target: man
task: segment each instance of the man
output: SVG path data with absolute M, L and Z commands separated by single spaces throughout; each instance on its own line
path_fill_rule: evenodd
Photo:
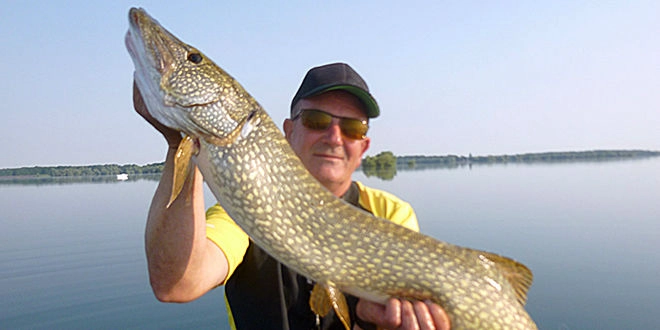
M 179 133 L 161 125 L 149 115 L 138 89 L 134 86 L 134 104 L 136 111 L 165 136 L 169 146 L 162 177 L 154 196 L 149 212 L 145 236 L 147 257 L 151 284 L 157 299 L 173 303 L 191 301 L 220 285 L 225 285 L 231 324 L 240 329 L 322 328 L 331 329 L 344 328 L 332 315 L 321 320 L 310 311 L 308 304 L 311 282 L 280 264 L 252 243 L 219 205 L 212 206 L 205 214 L 203 199 L 203 182 L 200 171 L 196 169 L 184 186 L 182 194 L 166 209 L 172 185 L 173 158 L 181 137 Z M 417 220 L 410 205 L 389 194 L 365 187 L 351 179 L 370 143 L 367 136 L 368 120 L 379 115 L 379 108 L 363 79 L 347 64 L 336 63 L 314 68 L 307 73 L 291 104 L 291 118 L 284 120 L 284 132 L 291 146 L 311 174 L 332 193 L 359 207 L 417 231 Z M 439 306 L 428 302 L 413 302 L 391 299 L 384 306 L 349 296 L 354 329 L 378 327 L 389 329 L 449 329 L 449 319 Z

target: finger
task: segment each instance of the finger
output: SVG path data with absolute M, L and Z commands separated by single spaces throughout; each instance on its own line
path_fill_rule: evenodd
M 143 113 L 141 112 L 146 109 L 143 98 L 139 89 L 137 86 L 136 82 L 134 80 L 133 85 L 133 101 L 135 110 L 139 113 Z
M 356 306 L 356 313 L 357 317 L 366 322 L 373 323 L 377 324 L 382 326 L 384 315 L 386 315 L 386 306 L 372 302 L 366 300 L 360 299 Z
M 402 324 L 402 301 L 398 299 L 394 298 L 389 298 L 386 304 L 385 312 L 383 316 L 383 322 L 381 326 L 387 329 L 392 329 L 399 328 Z
M 133 83 L 133 102 L 134 108 L 138 114 L 139 114 L 144 118 L 150 123 L 155 126 L 162 125 L 154 119 L 149 112 L 147 107 L 144 101 L 144 99 L 135 81 Z
M 385 312 L 385 306 L 361 299 L 358 302 L 356 306 L 356 313 L 359 318 L 366 321 L 373 322 L 375 316 L 383 315 Z
M 401 325 L 400 329 L 411 330 L 418 330 L 420 329 L 417 318 L 415 308 L 413 305 L 413 303 L 407 300 L 401 300 Z
M 427 300 L 425 303 L 432 318 L 435 325 L 435 329 L 440 330 L 449 330 L 451 325 L 450 320 L 448 316 L 444 310 L 438 305 L 432 302 Z
M 391 298 L 387 300 L 386 305 L 376 303 L 365 300 L 359 300 L 356 309 L 357 317 L 366 322 L 372 323 L 383 329 L 395 329 L 400 327 L 401 323 L 401 301 L 397 299 Z
M 133 105 L 136 112 L 145 119 L 151 124 L 159 130 L 161 130 L 162 125 L 153 118 L 149 112 L 147 107 L 144 101 L 144 99 L 135 81 L 133 83 Z
M 432 316 L 428 306 L 425 302 L 421 301 L 414 301 L 413 305 L 415 316 L 421 330 L 436 330 Z

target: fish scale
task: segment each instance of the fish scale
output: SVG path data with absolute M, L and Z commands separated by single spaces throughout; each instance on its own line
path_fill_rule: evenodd
M 196 49 L 182 42 L 156 22 L 142 9 L 132 8 L 129 14 L 130 27 L 125 41 L 136 68 L 134 78 L 145 99 L 149 112 L 160 122 L 200 142 L 198 150 L 181 152 L 189 158 L 192 154 L 207 184 L 220 204 L 255 243 L 279 261 L 300 274 L 312 279 L 327 290 L 318 290 L 333 302 L 341 301 L 334 295 L 335 290 L 384 304 L 389 297 L 415 300 L 430 300 L 441 305 L 448 314 L 453 329 L 537 329 L 523 307 L 532 278 L 531 272 L 523 265 L 513 260 L 490 253 L 452 245 L 413 231 L 354 207 L 337 198 L 310 175 L 266 112 L 235 80 Z M 336 312 L 342 314 L 341 303 L 335 303 Z M 310 300 L 313 311 L 326 310 L 318 307 Z M 175 177 L 175 185 L 183 179 Z

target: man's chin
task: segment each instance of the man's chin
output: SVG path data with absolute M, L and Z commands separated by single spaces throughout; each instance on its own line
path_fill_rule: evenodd
M 345 167 L 334 164 L 322 163 L 324 164 L 320 164 L 313 169 L 310 169 L 310 173 L 318 180 L 322 182 L 332 182 L 340 180 L 344 175 L 345 171 Z

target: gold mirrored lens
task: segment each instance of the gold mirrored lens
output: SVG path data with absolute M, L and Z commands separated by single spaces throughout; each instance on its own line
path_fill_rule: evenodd
M 314 110 L 304 110 L 301 114 L 302 123 L 306 127 L 310 129 L 317 130 L 325 130 L 331 125 L 332 121 L 332 116 L 326 113 L 320 111 Z
M 359 120 L 355 119 L 341 119 L 340 122 L 340 127 L 343 134 L 348 137 L 354 139 L 361 139 L 365 138 L 368 129 L 368 125 Z
M 302 123 L 306 128 L 314 130 L 324 130 L 331 126 L 333 116 L 334 118 L 339 118 L 339 126 L 343 135 L 352 139 L 364 139 L 368 130 L 368 126 L 367 122 L 353 118 L 337 117 L 321 110 L 305 109 L 299 115 L 302 121 Z

